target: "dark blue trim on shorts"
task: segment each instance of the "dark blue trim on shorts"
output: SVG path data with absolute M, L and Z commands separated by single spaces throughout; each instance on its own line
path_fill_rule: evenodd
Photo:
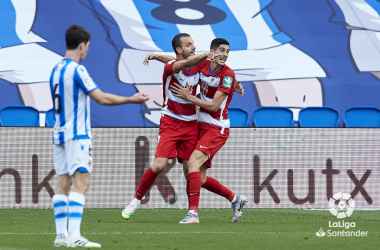
M 88 170 L 87 169 L 83 167 L 80 167 L 76 170 L 79 171 L 83 173 L 88 173 Z

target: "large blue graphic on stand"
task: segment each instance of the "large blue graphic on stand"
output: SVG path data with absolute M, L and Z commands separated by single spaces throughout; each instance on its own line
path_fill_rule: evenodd
M 172 37 L 181 32 L 190 33 L 195 43 L 197 53 L 209 51 L 210 41 L 216 37 L 226 38 L 230 43 L 231 52 L 227 63 L 235 72 L 238 80 L 242 81 L 245 88 L 245 97 L 234 96 L 231 106 L 242 107 L 250 113 L 259 106 L 285 106 L 291 108 L 297 117 L 299 109 L 309 106 L 331 106 L 343 114 L 344 109 L 357 105 L 380 106 L 377 94 L 380 90 L 380 63 L 379 7 L 380 3 L 374 0 L 337 0 L 315 1 L 289 0 L 195 0 L 185 1 L 163 0 L 71 0 L 63 1 L 35 0 L 6 0 L 0 2 L 0 22 L 9 24 L 0 28 L 0 108 L 7 105 L 22 104 L 35 107 L 44 112 L 52 106 L 51 101 L 45 93 L 47 78 L 52 68 L 65 52 L 64 34 L 67 27 L 74 23 L 86 27 L 91 33 L 92 37 L 89 54 L 83 63 L 103 91 L 124 95 L 131 95 L 139 91 L 149 93 L 151 100 L 143 105 L 129 105 L 109 108 L 92 102 L 92 126 L 158 126 L 162 99 L 162 73 L 164 64 L 152 61 L 148 67 L 141 64 L 147 53 L 174 54 L 171 44 Z

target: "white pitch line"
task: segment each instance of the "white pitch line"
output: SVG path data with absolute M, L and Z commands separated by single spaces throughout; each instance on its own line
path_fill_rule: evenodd
M 183 231 L 185 232 L 85 232 L 81 234 L 86 235 L 123 235 L 150 234 L 239 234 L 250 233 L 274 235 L 277 234 L 314 234 L 316 233 L 302 232 L 295 233 L 283 232 L 187 232 Z M 22 233 L 4 232 L 0 232 L 0 235 L 55 235 L 55 233 Z

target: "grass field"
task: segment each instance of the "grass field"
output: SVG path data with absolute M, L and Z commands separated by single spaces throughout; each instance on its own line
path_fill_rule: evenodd
M 200 219 L 200 224 L 181 225 L 177 224 L 186 214 L 186 210 L 172 209 L 143 209 L 137 210 L 133 217 L 127 221 L 121 217 L 121 209 L 85 209 L 81 229 L 82 235 L 95 242 L 102 244 L 102 249 L 194 249 L 198 250 L 205 249 L 315 249 L 380 249 L 380 211 L 356 211 L 344 222 L 355 222 L 357 227 L 343 230 L 350 231 L 368 231 L 368 237 L 317 237 L 316 232 L 321 228 L 325 233 L 329 228 L 329 221 L 334 222 L 342 221 L 335 218 L 328 211 L 284 209 L 245 209 L 243 216 L 238 223 L 231 223 L 232 213 L 230 209 L 203 209 L 199 211 Z M 53 249 L 53 243 L 55 236 L 54 216 L 52 209 L 0 209 L 0 249 L 22 250 L 27 249 Z M 333 229 L 341 231 L 342 227 Z

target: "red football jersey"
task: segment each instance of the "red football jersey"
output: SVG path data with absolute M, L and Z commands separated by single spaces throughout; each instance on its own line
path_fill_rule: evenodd
M 196 91 L 199 80 L 199 66 L 190 67 L 188 70 L 185 69 L 177 73 L 173 72 L 174 64 L 179 60 L 174 60 L 165 64 L 163 76 L 163 96 L 164 104 L 163 102 L 161 113 L 177 119 L 188 121 L 192 121 L 197 120 L 196 111 L 195 105 L 191 102 L 178 97 L 174 96 L 170 88 L 173 83 L 174 82 L 184 87 L 188 84 L 190 88 L 189 91 L 194 97 L 196 95 Z
M 226 65 L 222 67 L 219 71 L 215 72 L 211 72 L 211 61 L 205 60 L 200 66 L 200 73 L 201 95 L 201 99 L 207 101 L 212 102 L 216 92 L 219 91 L 227 93 L 225 100 L 221 104 L 217 112 L 213 112 L 202 108 L 200 110 L 199 117 L 199 121 L 202 128 L 207 128 L 210 124 L 215 125 L 224 129 L 230 127 L 230 122 L 228 116 L 228 110 L 233 94 L 235 83 L 235 72 Z

